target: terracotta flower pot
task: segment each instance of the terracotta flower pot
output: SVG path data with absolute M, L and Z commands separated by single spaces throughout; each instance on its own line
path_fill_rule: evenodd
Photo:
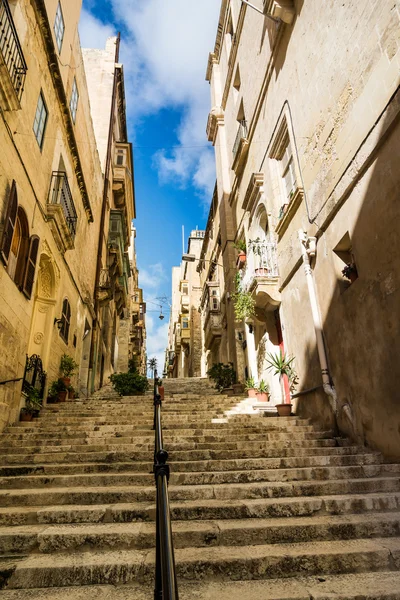
M 256 271 L 255 272 L 256 276 L 267 276 L 268 274 L 268 269 L 264 268 L 259 268 L 254 270 Z
M 262 402 L 264 403 L 269 401 L 269 394 L 265 392 L 257 392 L 256 394 L 258 402 Z
M 27 422 L 29 422 L 33 420 L 33 414 L 29 413 L 21 412 L 20 417 L 20 421 Z
M 165 390 L 164 386 L 159 386 L 158 388 L 158 392 L 161 397 L 162 402 L 163 401 L 165 396 Z
M 242 251 L 240 252 L 239 252 L 237 260 L 237 268 L 240 269 L 244 268 L 246 261 L 246 253 Z
M 280 404 L 276 405 L 276 408 L 279 416 L 286 417 L 291 415 L 292 404 L 286 403 L 284 404 Z
M 68 391 L 66 390 L 64 391 L 59 391 L 58 394 L 57 398 L 58 402 L 65 402 L 67 397 Z
M 75 394 L 75 390 L 68 390 L 68 398 L 70 399 L 74 399 Z
M 71 382 L 71 378 L 69 377 L 64 377 L 60 378 L 61 380 L 67 388 L 69 387 Z
M 255 388 L 251 388 L 247 390 L 248 394 L 248 397 L 250 398 L 254 398 L 258 397 L 256 395 L 256 390 Z

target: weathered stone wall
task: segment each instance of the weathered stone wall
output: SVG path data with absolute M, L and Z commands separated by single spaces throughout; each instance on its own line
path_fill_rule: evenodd
M 44 23 L 40 27 L 32 3 L 17 3 L 13 14 L 16 28 L 28 68 L 20 110 L 4 112 L 0 124 L 0 215 L 2 231 L 12 181 L 15 180 L 19 204 L 26 214 L 29 225 L 29 235 L 38 235 L 40 239 L 32 298 L 26 299 L 4 268 L 0 269 L 1 336 L 0 341 L 0 379 L 21 378 L 24 372 L 26 354 L 38 354 L 42 357 L 48 383 L 58 377 L 60 357 L 64 353 L 72 355 L 81 367 L 85 322 L 91 327 L 93 316 L 93 293 L 95 273 L 95 261 L 87 258 L 95 256 L 98 238 L 102 180 L 101 172 L 90 114 L 84 71 L 74 67 L 82 63 L 77 31 L 80 3 L 74 1 L 64 13 L 65 35 L 59 62 L 70 66 L 62 67 L 62 79 L 65 89 L 65 103 L 56 89 L 48 67 L 51 39 L 46 41 Z M 60 155 L 63 161 L 77 216 L 77 230 L 73 249 L 65 251 L 53 233 L 45 210 L 49 197 L 52 172 L 60 169 Z M 21 382 L 0 386 L 0 430 L 6 423 L 17 420 L 21 401 Z M 42 148 L 38 146 L 32 127 L 40 90 L 45 98 L 48 115 Z M 53 320 L 61 317 L 62 302 L 66 297 L 72 309 L 68 345 L 63 341 Z M 69 103 L 74 76 L 78 82 L 79 100 L 75 125 L 70 118 Z M 57 3 L 46 2 L 51 33 Z M 79 371 L 73 378 L 72 383 L 76 389 L 80 386 Z M 77 140 L 76 150 L 72 150 L 71 135 Z M 87 210 L 87 197 L 90 203 L 91 215 Z M 43 280 L 39 287 L 40 272 Z M 85 181 L 86 191 L 81 190 Z
M 222 11 L 221 28 L 210 70 L 212 104 L 219 116 L 215 138 L 219 198 L 227 197 L 234 214 L 224 213 L 234 225 L 235 236 L 247 236 L 258 207 L 263 206 L 268 217 L 268 225 L 277 240 L 281 298 L 280 311 L 285 347 L 296 359 L 300 390 L 322 385 L 309 297 L 303 270 L 299 230 L 317 238 L 317 254 L 312 263 L 331 377 L 338 394 L 339 414 L 338 421 L 342 432 L 381 450 L 388 456 L 400 457 L 400 415 L 398 410 L 397 365 L 400 287 L 398 216 L 398 196 L 400 173 L 395 163 L 400 151 L 398 90 L 400 59 L 399 40 L 400 6 L 398 1 L 343 2 L 308 0 L 294 2 L 295 16 L 292 25 L 274 24 L 243 4 L 239 7 L 236 1 L 221 3 L 231 6 L 235 33 L 234 45 L 226 34 L 226 12 Z M 284 219 L 280 219 L 280 207 L 288 202 L 283 184 L 280 157 L 272 151 L 277 144 L 277 133 L 285 120 L 292 149 L 295 178 L 299 193 Z M 328 399 L 320 390 L 301 397 L 296 401 L 299 412 L 307 417 L 313 414 L 326 426 L 333 424 Z M 246 118 L 249 149 L 241 170 L 232 171 L 232 150 L 236 137 L 239 118 Z M 347 238 L 360 276 L 351 286 L 340 273 L 345 265 L 340 243 Z M 242 205 L 253 173 L 261 173 L 264 183 L 254 207 L 248 210 Z M 349 407 L 353 426 L 342 409 Z M 228 319 L 228 330 L 233 331 L 235 323 Z

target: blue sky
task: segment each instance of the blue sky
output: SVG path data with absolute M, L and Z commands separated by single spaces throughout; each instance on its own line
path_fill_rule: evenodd
M 150 302 L 158 296 L 171 296 L 171 267 L 180 263 L 182 248 L 182 224 L 187 237 L 191 229 L 204 228 L 215 180 L 214 154 L 212 147 L 207 141 L 205 130 L 210 104 L 209 84 L 205 80 L 208 53 L 213 50 L 217 28 L 220 4 L 219 0 L 84 0 L 80 26 L 81 43 L 83 47 L 104 48 L 107 37 L 121 31 L 121 45 L 120 60 L 124 65 L 129 135 L 134 147 L 136 207 L 137 251 L 140 279 L 148 305 L 147 323 L 148 331 L 148 356 L 158 356 L 162 368 L 162 356 L 167 343 L 168 324 L 159 320 L 156 306 Z

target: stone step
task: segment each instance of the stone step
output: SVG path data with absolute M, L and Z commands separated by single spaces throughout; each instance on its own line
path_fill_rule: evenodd
M 41 453 L 36 455 L 28 454 L 0 455 L 0 465 L 7 465 L 7 466 L 30 463 L 35 464 L 45 464 L 86 462 L 111 463 L 131 461 L 147 461 L 149 457 L 149 449 L 129 451 L 124 446 L 124 451 L 105 451 L 103 446 L 103 451 L 95 452 L 83 452 L 78 453 L 66 452 Z M 297 447 L 286 448 L 281 445 L 271 443 L 264 445 L 259 444 L 257 448 L 248 448 L 248 444 L 240 452 L 241 458 L 264 458 L 293 457 L 323 455 L 350 455 L 359 453 L 365 450 L 357 446 L 338 447 L 333 445 L 317 443 L 308 441 L 307 445 L 301 444 Z M 175 450 L 169 454 L 171 461 L 176 461 L 234 459 L 239 455 L 237 449 L 229 449 L 207 450 L 194 449 L 188 450 Z
M 400 568 L 400 538 L 377 538 L 372 540 L 321 541 L 295 544 L 278 544 L 254 546 L 233 546 L 177 549 L 175 555 L 178 578 L 201 580 L 215 578 L 221 581 L 238 580 L 254 580 L 323 574 L 343 574 L 348 572 L 383 571 L 391 570 L 393 560 Z M 130 582 L 151 583 L 154 573 L 154 551 L 115 550 L 106 552 L 58 553 L 50 556 L 34 554 L 16 561 L 9 560 L 2 568 L 10 573 L 6 583 L 8 589 L 66 586 L 70 585 L 123 584 Z
M 344 494 L 365 494 L 381 492 L 387 493 L 400 491 L 400 481 L 398 477 L 383 476 L 367 478 L 351 478 L 344 480 L 273 482 L 232 483 L 188 485 L 169 485 L 169 497 L 171 502 L 220 499 L 233 500 L 264 498 L 274 498 Z M 154 502 L 154 486 L 145 487 L 132 485 L 126 486 L 110 486 L 105 488 L 98 486 L 71 487 L 0 490 L 0 507 L 25 506 L 36 506 L 78 504 L 85 504 L 89 505 L 111 503 Z
M 331 455 L 320 455 L 281 458 L 257 458 L 178 462 L 170 461 L 171 473 L 190 471 L 221 471 L 265 469 L 297 468 L 381 464 L 382 456 L 378 453 L 359 453 L 361 454 Z M 149 472 L 152 468 L 153 462 L 148 460 L 147 462 L 104 463 L 70 464 L 19 465 L 0 467 L 0 477 L 20 477 L 30 475 L 63 475 L 89 473 L 132 472 L 142 471 Z M 382 467 L 386 473 L 391 465 L 383 464 Z
M 174 545 L 176 549 L 188 547 L 244 546 L 316 541 L 395 537 L 400 535 L 400 515 L 388 513 L 375 514 L 371 514 L 272 519 L 248 519 L 205 521 L 173 522 Z M 5 556 L 35 552 L 46 553 L 87 550 L 140 549 L 153 548 L 155 544 L 155 523 L 136 523 L 108 523 L 52 526 L 46 525 L 33 525 L 10 527 L 0 527 L 0 555 Z
M 191 464 L 187 464 L 188 472 L 171 472 L 170 485 L 186 485 L 191 486 L 263 482 L 314 481 L 334 480 L 378 477 L 384 475 L 395 477 L 400 477 L 400 465 L 391 465 L 392 469 L 388 472 L 383 464 L 365 465 L 321 467 L 262 469 L 212 471 L 190 471 Z M 84 486 L 93 487 L 138 486 L 142 485 L 146 486 L 151 485 L 153 478 L 151 464 L 149 464 L 147 470 L 143 472 L 122 473 L 61 475 L 45 476 L 39 475 L 16 477 L 0 477 L 0 489 L 21 489 L 63 487 L 79 487 Z
M 94 426 L 90 428 L 78 427 L 62 427 L 50 429 L 44 429 L 36 427 L 17 427 L 2 435 L 3 444 L 11 440 L 38 439 L 61 439 L 65 437 L 71 438 L 102 437 L 107 434 L 113 436 L 117 435 L 126 436 L 143 436 L 154 435 L 152 427 L 134 428 L 132 426 L 124 424 L 125 425 L 103 426 Z M 179 428 L 179 435 L 183 437 L 196 435 L 209 436 L 217 436 L 229 439 L 232 435 L 236 436 L 246 434 L 259 434 L 263 435 L 267 432 L 286 432 L 288 436 L 297 431 L 313 431 L 305 427 L 296 427 L 278 428 L 274 426 L 265 428 L 261 427 L 236 427 L 232 429 L 224 424 L 216 428 L 211 422 L 208 427 L 200 428 Z M 176 430 L 165 428 L 165 434 L 166 436 L 175 434 Z
M 400 573 L 389 571 L 380 572 L 339 575 L 325 575 L 321 577 L 304 577 L 300 579 L 277 579 L 245 581 L 232 581 L 190 582 L 181 579 L 178 583 L 180 600 L 230 600 L 311 600 L 399 600 Z M 1 600 L 149 600 L 153 595 L 153 585 L 128 584 L 120 586 L 101 585 L 93 586 L 33 589 L 29 590 L 6 590 L 1 592 Z
M 315 516 L 384 513 L 400 510 L 400 493 L 390 493 L 379 492 L 368 494 L 357 494 L 296 498 L 272 498 L 233 500 L 197 500 L 171 503 L 171 514 L 173 521 L 190 521 L 242 519 L 263 519 L 305 517 Z M 59 524 L 100 523 L 131 523 L 137 521 L 155 521 L 155 506 L 154 502 L 133 502 L 129 503 L 113 502 L 106 504 L 84 505 L 22 506 L 12 506 L 0 509 L 0 525 L 6 527 L 37 524 L 54 525 Z
M 106 438 L 86 438 L 82 440 L 74 438 L 69 440 L 21 440 L 2 447 L 0 452 L 4 455 L 10 454 L 27 453 L 36 454 L 42 452 L 64 452 L 68 451 L 73 452 L 130 449 L 146 449 L 150 451 L 154 445 L 154 433 L 147 436 L 140 436 L 124 439 L 117 436 Z M 282 443 L 285 444 L 285 436 L 279 433 L 251 434 L 239 436 L 239 439 L 232 435 L 229 441 L 220 436 L 213 440 L 208 439 L 212 436 L 192 436 L 187 438 L 165 433 L 165 444 L 169 450 L 197 449 L 217 449 L 221 448 L 232 449 L 245 447 L 258 447 Z M 303 441 L 328 442 L 332 443 L 332 439 L 326 439 L 323 432 L 315 433 L 292 433 L 292 446 L 297 442 L 299 446 Z

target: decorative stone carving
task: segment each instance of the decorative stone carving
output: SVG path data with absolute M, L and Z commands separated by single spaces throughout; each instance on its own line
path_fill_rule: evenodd
M 34 336 L 34 340 L 35 344 L 41 345 L 40 344 L 42 343 L 44 338 L 44 334 L 41 332 L 37 332 Z
M 49 305 L 45 305 L 41 304 L 38 308 L 38 312 L 46 314 L 50 308 Z
M 253 173 L 250 180 L 246 193 L 243 200 L 242 207 L 244 210 L 251 211 L 256 202 L 260 196 L 263 192 L 264 178 L 264 173 Z

